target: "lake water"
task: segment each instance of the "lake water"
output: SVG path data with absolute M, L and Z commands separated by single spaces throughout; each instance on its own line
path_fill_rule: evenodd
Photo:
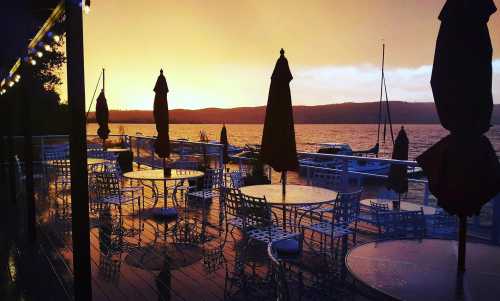
M 295 124 L 297 147 L 299 151 L 316 151 L 319 143 L 334 142 L 349 143 L 354 150 L 367 149 L 375 145 L 377 138 L 377 124 Z M 438 124 L 409 124 L 405 126 L 410 142 L 409 158 L 413 159 L 433 144 L 449 133 Z M 229 143 L 238 146 L 243 146 L 247 144 L 260 144 L 263 126 L 262 124 L 227 124 Z M 221 124 L 172 124 L 170 128 L 170 135 L 171 139 L 184 138 L 197 141 L 201 130 L 206 132 L 210 140 L 219 140 Z M 139 132 L 147 136 L 156 135 L 155 124 L 110 124 L 111 134 L 120 134 L 120 128 L 123 127 L 123 132 L 128 135 L 134 135 Z M 500 125 L 496 125 L 490 129 L 487 135 L 490 139 L 498 155 L 500 155 Z M 384 144 L 381 138 L 381 156 L 390 157 L 392 146 L 389 133 Z M 88 124 L 88 135 L 96 134 L 97 124 Z M 395 137 L 401 125 L 393 125 Z

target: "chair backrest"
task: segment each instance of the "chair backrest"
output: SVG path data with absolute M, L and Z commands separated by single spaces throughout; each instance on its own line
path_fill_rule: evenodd
M 379 238 L 386 239 L 409 238 L 423 238 L 426 233 L 425 217 L 422 209 L 417 211 L 379 211 L 377 214 L 377 223 L 379 230 Z
M 223 187 L 222 189 L 221 200 L 223 204 L 226 218 L 230 216 L 235 217 L 239 217 L 244 219 L 244 209 L 243 204 L 241 200 L 241 193 L 239 189 L 229 188 Z
M 230 176 L 230 184 L 232 188 L 240 188 L 244 186 L 242 172 L 240 171 L 234 171 L 229 174 Z
M 54 168 L 56 177 L 61 177 L 67 179 L 71 178 L 71 173 L 70 160 L 64 160 L 66 159 L 61 160 L 57 159 L 59 160 L 52 160 L 50 165 Z
M 43 146 L 42 155 L 42 160 L 46 161 L 53 160 L 61 160 L 69 158 L 69 145 L 67 144 L 56 144 L 52 145 L 48 144 L 50 145 L 45 145 Z
M 272 208 L 267 202 L 266 197 L 254 197 L 243 194 L 241 194 L 241 200 L 244 207 L 244 211 L 246 219 L 246 226 L 259 228 L 263 228 L 268 227 L 272 225 Z
M 99 199 L 112 196 L 121 196 L 120 189 L 120 181 L 118 177 L 115 173 L 111 172 L 103 172 L 99 171 L 94 173 L 95 184 L 97 196 L 98 200 Z
M 224 186 L 223 183 L 223 169 L 209 169 L 207 170 L 206 170 L 204 178 L 203 189 L 206 190 L 219 189 Z
M 342 175 L 338 173 L 335 173 L 321 172 L 318 171 L 313 173 L 311 180 L 313 186 L 315 186 L 332 189 L 336 190 L 340 190 L 342 188 L 343 184 L 343 180 Z
M 360 202 L 362 193 L 362 189 L 354 192 L 340 192 L 337 197 L 333 204 L 334 209 L 332 217 L 333 219 L 333 223 L 349 224 L 357 220 L 360 210 Z
M 446 237 L 450 237 L 450 238 L 455 236 L 457 231 L 457 220 L 456 216 L 453 216 L 443 211 L 437 211 L 431 218 L 431 234 L 434 236 Z
M 389 205 L 386 203 L 382 203 L 371 201 L 370 200 L 370 205 L 369 210 L 373 217 L 376 217 L 376 214 L 380 211 L 389 211 Z

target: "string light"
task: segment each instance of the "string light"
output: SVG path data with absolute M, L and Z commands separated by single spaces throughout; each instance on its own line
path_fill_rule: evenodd
M 85 14 L 89 14 L 90 12 L 90 0 L 85 0 L 84 3 L 83 8 L 83 12 L 84 10 Z
M 17 74 L 14 76 L 14 80 L 16 83 L 20 81 L 21 77 L 19 74 Z
M 43 56 L 43 52 L 39 51 L 38 52 L 37 50 L 36 55 L 38 58 L 42 58 Z
M 43 46 L 44 50 L 49 52 L 52 51 L 52 47 L 48 44 L 46 44 Z
M 10 87 L 13 87 L 14 85 L 14 83 L 11 79 L 8 83 L 9 88 Z
M 31 65 L 35 66 L 37 63 L 35 59 L 31 58 L 29 62 L 30 62 Z
M 2 95 L 6 93 L 6 89 L 2 89 L 1 91 L 0 89 L 0 94 Z

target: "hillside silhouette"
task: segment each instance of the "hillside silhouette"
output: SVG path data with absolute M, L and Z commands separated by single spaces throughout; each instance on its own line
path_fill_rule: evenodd
M 363 103 L 346 103 L 310 106 L 294 106 L 294 123 L 321 124 L 338 124 L 343 123 L 354 124 L 377 123 L 379 106 L 379 102 L 367 102 Z M 225 109 L 219 108 L 208 108 L 195 110 L 179 109 L 169 110 L 170 123 L 196 124 L 243 123 L 251 124 L 256 123 L 263 123 L 265 115 L 265 106 L 257 107 L 241 107 Z M 416 103 L 397 101 L 391 101 L 390 106 L 393 123 L 420 124 L 439 122 L 434 102 Z M 152 111 L 140 110 L 110 110 L 110 122 L 117 123 L 154 123 Z M 496 104 L 493 109 L 492 124 L 500 124 L 500 105 Z M 95 115 L 92 111 L 89 116 L 89 122 L 95 122 Z

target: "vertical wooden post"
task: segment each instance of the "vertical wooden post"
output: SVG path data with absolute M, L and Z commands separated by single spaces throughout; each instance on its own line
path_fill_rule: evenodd
M 17 187 L 16 189 L 15 173 L 14 150 L 14 136 L 13 138 L 14 133 L 13 117 L 15 115 L 13 101 L 12 97 L 8 97 L 7 101 L 9 116 L 5 117 L 8 119 L 8 124 L 7 149 L 8 167 L 9 189 L 10 196 L 12 204 L 16 203 Z
M 27 225 L 28 241 L 33 243 L 36 239 L 36 224 L 35 203 L 34 190 L 33 167 L 33 152 L 32 131 L 31 104 L 30 89 L 32 88 L 33 80 L 33 71 L 31 67 L 28 63 L 24 63 L 22 67 L 22 72 L 24 80 L 22 82 L 22 91 L 24 124 L 24 156 L 25 178 Z
M 500 244 L 500 194 L 498 194 L 492 199 L 493 205 L 493 226 L 491 235 L 492 241 L 495 244 Z
M 466 247 L 467 220 L 467 216 L 462 215 L 460 216 L 459 217 L 459 240 L 458 245 L 459 243 L 458 254 L 458 272 L 464 272 L 465 270 Z
M 68 99 L 72 120 L 70 138 L 71 181 L 72 231 L 74 276 L 74 290 L 75 300 L 92 300 L 92 295 L 90 258 L 89 213 L 86 137 L 85 99 L 83 31 L 82 8 L 78 5 L 78 1 L 65 0 L 67 39 L 66 43 L 68 86 Z

